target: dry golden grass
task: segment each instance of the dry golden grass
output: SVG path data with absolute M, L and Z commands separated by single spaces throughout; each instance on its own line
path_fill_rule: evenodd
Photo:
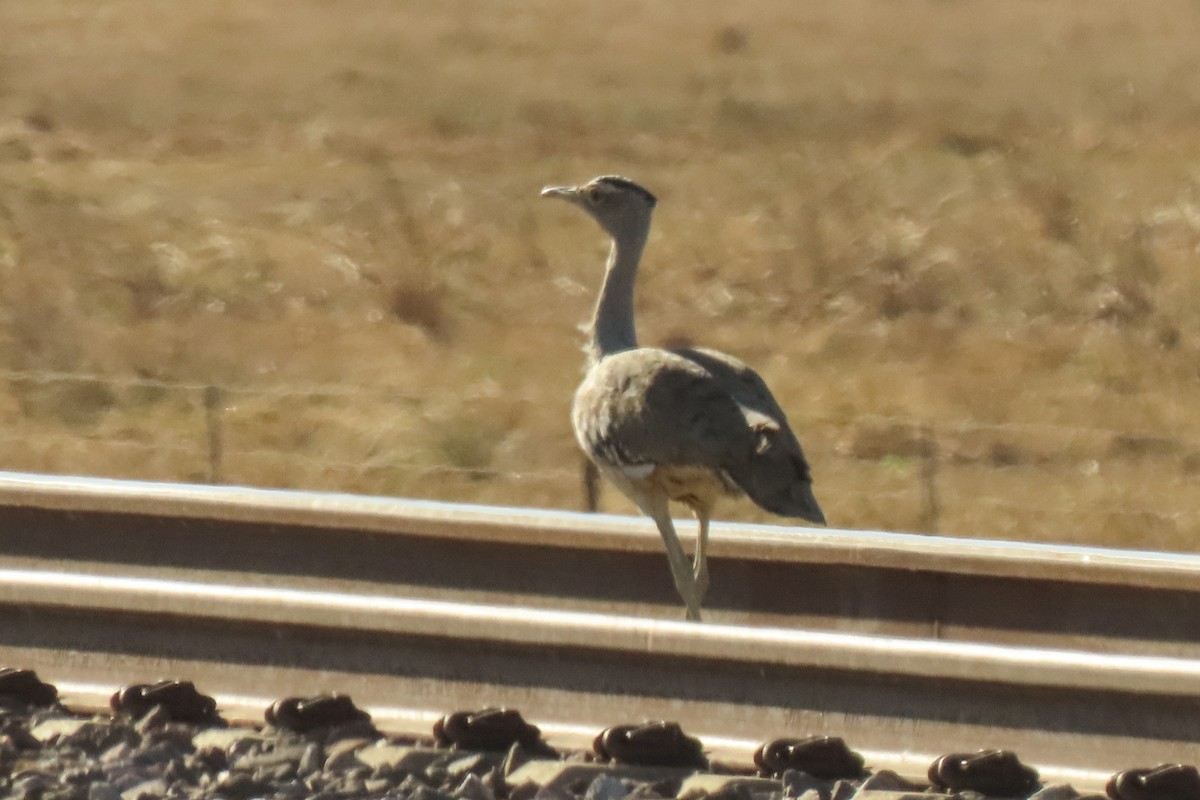
M 579 463 L 565 413 L 582 365 L 575 325 L 588 315 L 606 246 L 589 220 L 537 199 L 540 185 L 623 172 L 649 185 L 662 197 L 637 307 L 645 342 L 694 340 L 741 355 L 764 373 L 807 444 L 828 518 L 837 525 L 1196 551 L 1200 521 L 1200 95 L 1200 6 L 1190 1 L 1119 4 L 921 0 L 715 3 L 586 2 L 241 0 L 187 5 L 160 0 L 8 0 L 0 11 L 0 299 L 0 468 L 197 481 L 210 473 L 202 387 L 222 387 L 223 478 L 231 482 L 560 507 L 579 505 Z M 724 509 L 729 517 L 766 519 L 745 503 Z M 630 509 L 609 490 L 605 508 Z

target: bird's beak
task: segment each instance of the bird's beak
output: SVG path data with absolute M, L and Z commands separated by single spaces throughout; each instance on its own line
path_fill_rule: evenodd
M 579 195 L 579 191 L 578 187 L 568 186 L 549 186 L 543 188 L 541 192 L 541 197 L 547 197 L 563 199 L 573 203 L 578 203 Z

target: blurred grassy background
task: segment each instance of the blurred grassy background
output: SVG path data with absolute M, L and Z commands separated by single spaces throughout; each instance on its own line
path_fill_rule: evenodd
M 1119 4 L 926 0 L 692 2 L 252 0 L 181 4 L 167 0 L 6 0 L 0 17 L 0 468 L 169 480 L 207 480 L 212 466 L 203 389 L 219 386 L 220 476 L 227 482 L 556 507 L 579 507 L 579 462 L 566 413 L 583 362 L 576 325 L 589 315 L 607 244 L 584 216 L 538 199 L 539 186 L 616 172 L 636 178 L 661 196 L 636 306 L 645 343 L 698 342 L 740 355 L 764 373 L 807 447 L 828 518 L 833 525 L 1195 551 L 1200 542 L 1200 5 L 1191 0 Z M 721 509 L 726 518 L 768 519 L 744 501 Z M 631 510 L 610 488 L 603 509 Z

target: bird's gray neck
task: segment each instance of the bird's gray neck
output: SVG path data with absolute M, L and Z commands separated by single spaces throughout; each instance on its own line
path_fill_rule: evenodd
M 596 307 L 591 327 L 591 340 L 587 349 L 593 364 L 614 353 L 636 348 L 637 344 L 633 308 L 635 283 L 640 259 L 647 239 L 647 231 L 637 231 L 632 233 L 615 236 L 608 260 L 605 278 Z

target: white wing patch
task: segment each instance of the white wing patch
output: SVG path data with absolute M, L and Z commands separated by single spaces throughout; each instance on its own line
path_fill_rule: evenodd
M 646 478 L 653 473 L 657 465 L 650 463 L 644 463 L 642 464 L 631 464 L 618 466 L 618 469 L 628 478 L 634 480 L 641 480 Z

